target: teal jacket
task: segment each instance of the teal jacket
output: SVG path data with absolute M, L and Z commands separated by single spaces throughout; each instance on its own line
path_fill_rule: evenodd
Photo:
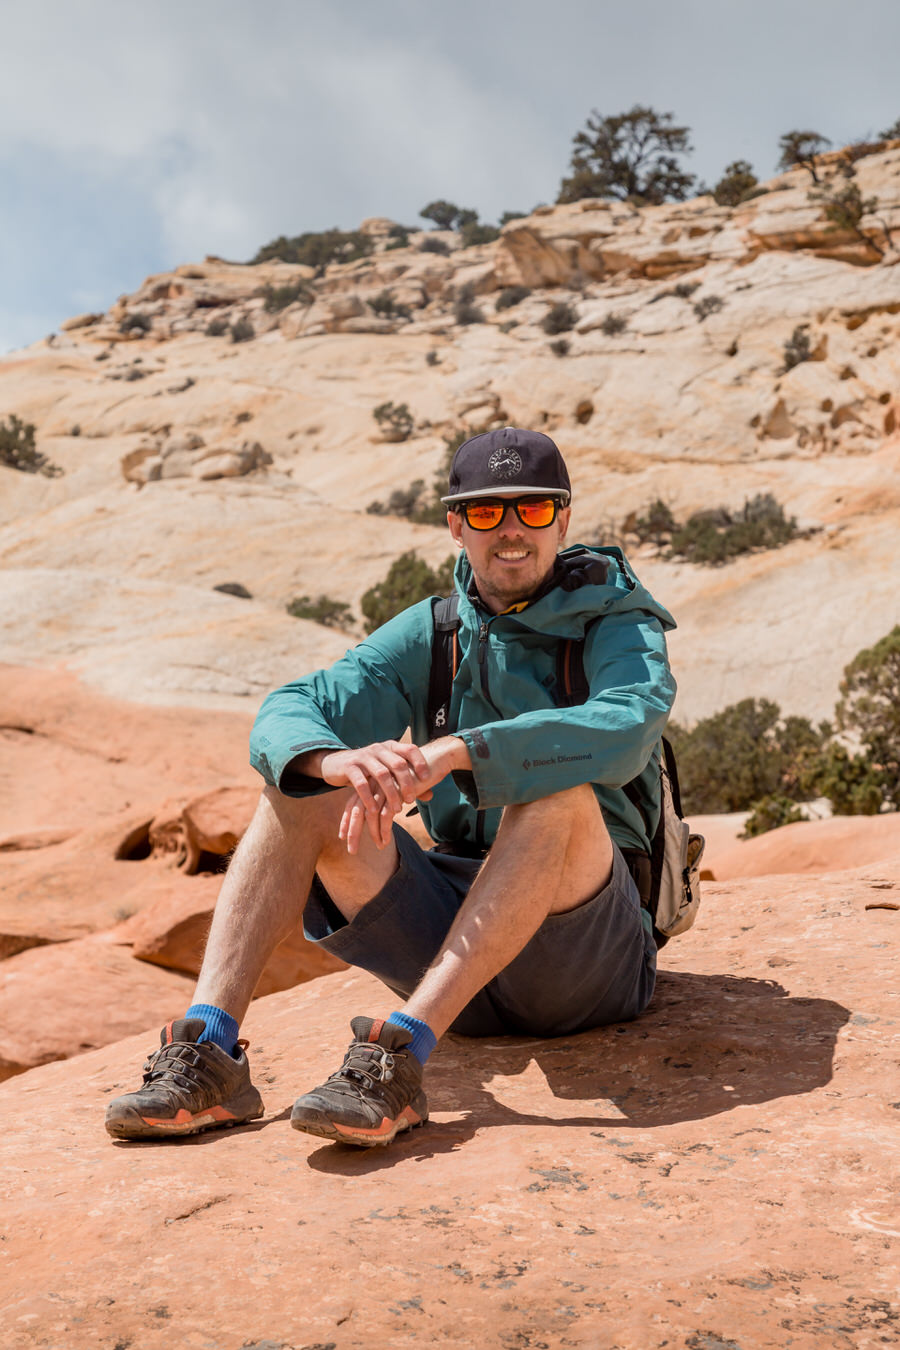
M 426 827 L 435 842 L 477 847 L 493 842 L 504 805 L 533 801 L 587 781 L 593 785 L 612 837 L 623 848 L 647 848 L 659 814 L 658 743 L 676 693 L 663 635 L 675 622 L 638 582 L 620 550 L 574 547 L 561 552 L 549 584 L 523 609 L 491 616 L 479 603 L 465 553 L 459 558 L 454 579 L 460 597 L 459 666 L 453 685 L 448 729 L 461 737 L 468 747 L 473 770 L 451 775 L 435 787 L 432 800 L 418 804 Z M 263 703 L 251 734 L 251 762 L 269 784 L 296 798 L 331 789 L 319 779 L 298 774 L 290 761 L 310 750 L 354 748 L 401 736 L 408 726 L 417 745 L 428 740 L 427 709 L 433 630 L 431 600 L 424 600 L 396 616 L 334 664 L 275 690 Z M 558 643 L 562 638 L 584 639 L 584 667 L 591 693 L 586 703 L 566 709 L 554 700 Z M 620 789 L 636 779 L 640 808 Z

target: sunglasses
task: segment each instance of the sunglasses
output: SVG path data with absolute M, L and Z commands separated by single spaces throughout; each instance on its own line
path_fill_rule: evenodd
M 556 519 L 560 503 L 559 498 L 527 496 L 513 499 L 480 499 L 461 503 L 459 509 L 471 529 L 487 532 L 498 527 L 504 518 L 508 508 L 512 507 L 521 524 L 536 529 L 549 527 Z

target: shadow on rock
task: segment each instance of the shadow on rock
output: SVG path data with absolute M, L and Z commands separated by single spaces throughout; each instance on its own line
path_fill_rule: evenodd
M 647 1128 L 703 1119 L 742 1106 L 813 1091 L 830 1082 L 837 1031 L 849 1020 L 850 1010 L 828 999 L 792 997 L 776 982 L 740 976 L 661 972 L 652 1005 L 639 1019 L 553 1040 L 507 1038 L 485 1041 L 448 1035 L 429 1067 L 426 1083 L 432 1113 L 459 1112 L 458 1121 L 434 1122 L 399 1139 L 388 1149 L 356 1150 L 328 1144 L 309 1155 L 309 1165 L 322 1171 L 359 1174 L 401 1162 L 452 1151 L 482 1129 L 502 1125 L 579 1126 L 596 1129 Z M 583 1103 L 588 1109 L 572 1115 L 558 1109 L 566 1102 Z

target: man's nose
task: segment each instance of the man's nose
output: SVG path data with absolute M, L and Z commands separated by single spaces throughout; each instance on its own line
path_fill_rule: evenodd
M 498 541 L 501 545 L 513 543 L 517 544 L 524 544 L 527 539 L 527 531 L 513 515 L 512 521 L 508 526 L 505 521 L 498 530 Z
M 500 536 L 510 535 L 519 537 L 523 536 L 525 528 L 519 518 L 513 502 L 509 502 L 506 506 L 504 515 L 498 528 Z

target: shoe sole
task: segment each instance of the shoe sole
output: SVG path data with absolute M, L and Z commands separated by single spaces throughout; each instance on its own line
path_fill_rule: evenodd
M 229 1128 L 257 1119 L 264 1114 L 264 1106 L 260 1104 L 249 1111 L 233 1111 L 224 1106 L 216 1106 L 192 1115 L 184 1108 L 172 1119 L 167 1120 L 141 1116 L 135 1108 L 126 1108 L 104 1122 L 109 1135 L 115 1139 L 136 1139 L 180 1137 L 218 1129 Z
M 395 1121 L 384 1121 L 378 1129 L 357 1129 L 339 1124 L 326 1118 L 308 1119 L 292 1116 L 290 1125 L 299 1131 L 356 1147 L 364 1148 L 383 1147 L 391 1143 L 399 1133 L 422 1126 L 428 1122 L 428 1115 L 420 1116 L 408 1106 Z

